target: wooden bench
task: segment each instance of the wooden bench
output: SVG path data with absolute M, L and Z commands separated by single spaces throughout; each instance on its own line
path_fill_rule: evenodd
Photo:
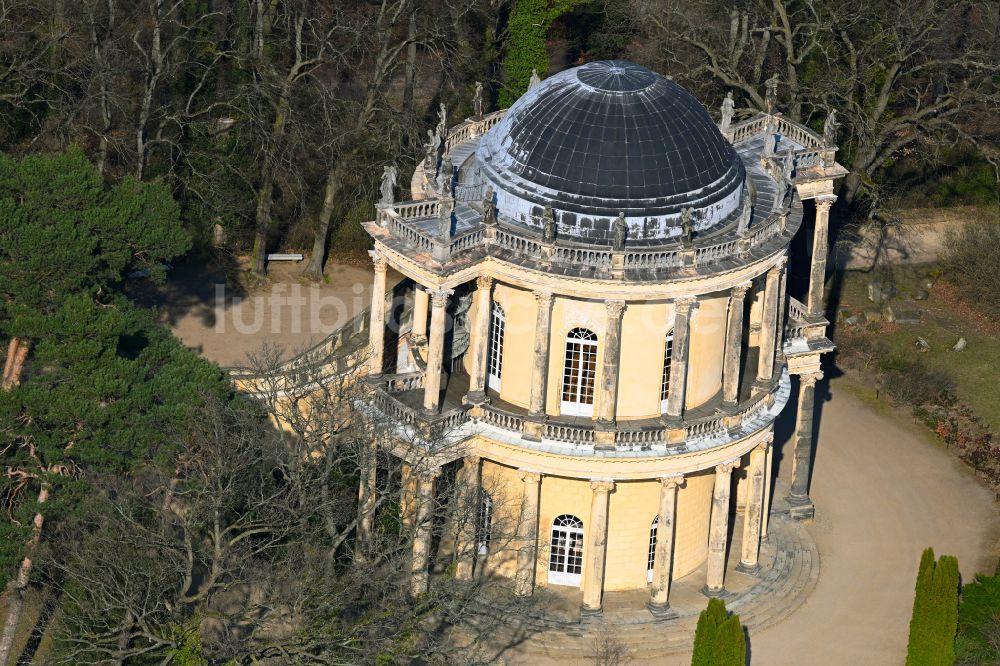
M 304 255 L 300 253 L 271 253 L 267 255 L 267 261 L 293 261 L 298 262 L 304 259 Z

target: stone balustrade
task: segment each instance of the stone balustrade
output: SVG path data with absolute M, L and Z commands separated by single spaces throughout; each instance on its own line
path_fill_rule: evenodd
M 423 433 L 442 433 L 452 431 L 468 422 L 476 422 L 506 431 L 519 438 L 525 430 L 526 416 L 509 412 L 494 404 L 483 404 L 474 411 L 465 405 L 431 416 L 404 403 L 400 398 L 399 393 L 423 388 L 423 373 L 382 376 L 374 388 L 372 404 L 385 418 Z M 773 385 L 771 392 L 758 394 L 739 406 L 735 414 L 718 413 L 694 419 L 686 419 L 679 427 L 685 432 L 681 442 L 671 442 L 668 435 L 679 426 L 661 423 L 619 421 L 614 428 L 614 451 L 653 451 L 686 446 L 707 439 L 727 437 L 734 427 L 739 428 L 756 418 L 770 403 L 772 394 L 778 391 L 788 380 L 784 373 L 781 379 Z M 598 441 L 598 424 L 569 422 L 556 417 L 548 417 L 541 426 L 541 437 L 543 441 L 557 442 L 592 449 Z

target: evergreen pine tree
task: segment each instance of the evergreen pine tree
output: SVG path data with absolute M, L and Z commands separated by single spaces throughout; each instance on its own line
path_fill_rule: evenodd
M 715 649 L 720 625 L 725 621 L 726 617 L 725 603 L 719 599 L 709 599 L 707 608 L 701 612 L 696 628 L 691 666 L 715 666 Z
M 932 548 L 927 548 L 923 553 L 920 561 L 915 589 L 914 605 L 911 617 L 907 657 L 906 662 L 907 666 L 922 666 L 929 663 L 929 638 L 931 634 L 932 624 L 930 616 L 932 612 L 932 596 L 933 578 L 935 566 L 935 556 Z
M 955 662 L 954 642 L 957 630 L 959 574 L 957 559 L 953 556 L 942 556 L 936 565 L 934 578 L 935 616 L 935 629 L 934 634 L 936 659 L 936 663 L 949 666 Z
M 745 666 L 746 660 L 746 647 L 744 631 L 737 614 L 733 614 L 719 627 L 716 644 L 716 657 L 714 663 L 718 666 Z

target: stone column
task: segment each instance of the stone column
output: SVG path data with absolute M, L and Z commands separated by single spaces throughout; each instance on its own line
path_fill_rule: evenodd
M 456 517 L 459 527 L 456 540 L 456 552 L 457 560 L 455 576 L 461 580 L 471 580 L 478 554 L 477 539 L 482 499 L 481 494 L 481 458 L 475 455 L 465 456 L 457 496 L 461 498 Z
M 476 316 L 473 325 L 471 344 L 471 360 L 470 389 L 467 397 L 469 402 L 475 404 L 480 404 L 486 400 L 485 388 L 488 346 L 492 305 L 492 295 L 493 278 L 489 276 L 480 276 L 477 280 L 477 289 L 475 293 Z
M 785 338 L 785 324 L 788 306 L 788 301 L 787 282 L 789 266 L 788 261 L 788 256 L 786 253 L 782 266 L 778 288 L 777 319 L 776 329 L 775 362 L 782 358 L 783 350 L 783 345 Z
M 773 432 L 768 435 L 765 462 L 764 487 L 763 504 L 761 520 L 761 541 L 767 541 L 769 517 L 771 502 L 771 494 L 773 467 Z
M 589 546 L 584 570 L 582 615 L 589 616 L 600 615 L 602 611 L 601 603 L 603 588 L 607 542 L 609 494 L 615 487 L 615 482 L 608 480 L 591 480 L 592 498 L 589 532 Z
M 743 329 L 743 320 L 745 297 L 751 285 L 750 281 L 731 288 L 730 296 L 723 373 L 723 401 L 726 406 L 735 407 L 738 401 L 740 373 L 741 348 Z
M 670 381 L 666 413 L 668 418 L 675 419 L 682 418 L 685 406 L 687 369 L 690 341 L 690 328 L 692 319 L 698 305 L 696 297 L 687 297 L 675 301 L 675 319 L 673 331 L 673 347 L 669 381 Z
M 364 561 L 369 553 L 373 538 L 374 511 L 376 502 L 377 458 L 377 445 L 374 440 L 365 448 L 361 480 L 359 486 L 359 491 L 357 537 L 357 546 L 355 550 L 355 560 Z
M 607 427 L 614 425 L 615 418 L 618 390 L 622 319 L 626 306 L 625 302 L 620 300 L 606 301 L 606 323 L 602 357 L 602 379 L 598 401 L 598 419 L 601 424 Z
M 427 592 L 429 583 L 429 558 L 431 545 L 435 481 L 440 472 L 440 467 L 418 473 L 415 503 L 415 519 L 411 565 L 411 596 L 415 597 L 423 593 Z
M 758 561 L 764 499 L 766 458 L 769 445 L 765 440 L 751 451 L 749 467 L 747 478 L 747 495 L 742 538 L 741 559 L 736 569 L 742 572 L 753 575 L 759 571 Z
M 809 288 L 806 305 L 808 313 L 812 315 L 822 315 L 824 311 L 823 300 L 826 266 L 828 250 L 828 232 L 830 207 L 836 199 L 836 195 L 824 195 L 815 199 L 815 222 L 811 262 Z
M 370 338 L 369 342 L 370 350 L 369 371 L 370 375 L 380 375 L 383 371 L 385 339 L 385 321 L 386 309 L 385 305 L 387 262 L 372 250 L 371 253 L 375 269 L 372 296 L 370 330 L 369 334 Z
M 427 360 L 427 366 L 424 378 L 424 411 L 433 414 L 438 412 L 440 404 L 441 381 L 446 320 L 446 309 L 449 295 L 453 294 L 452 290 L 439 290 L 431 293 L 432 310 L 429 342 Z
M 551 326 L 551 313 L 553 301 L 552 293 L 545 291 L 535 291 L 534 295 L 537 303 L 537 307 L 531 387 L 529 410 L 530 416 L 540 419 L 544 417 L 546 408 L 547 379 Z
M 772 379 L 774 364 L 776 337 L 778 295 L 780 276 L 783 262 L 774 266 L 767 272 L 763 306 L 758 362 L 757 383 L 769 383 Z
M 414 294 L 414 309 L 412 322 L 412 338 L 415 345 L 421 345 L 426 344 L 427 338 L 427 329 L 429 297 L 426 289 L 419 285 L 415 285 Z
M 800 375 L 796 427 L 794 438 L 793 477 L 787 501 L 792 505 L 792 516 L 796 518 L 812 518 L 814 511 L 813 505 L 809 495 L 809 480 L 812 458 L 812 436 L 814 421 L 813 414 L 815 398 L 815 383 L 823 377 L 821 372 Z
M 651 594 L 647 607 L 655 617 L 663 618 L 670 615 L 669 594 L 672 575 L 672 564 L 674 545 L 675 518 L 678 487 L 683 483 L 683 475 L 673 475 L 660 478 L 661 488 L 660 494 L 657 533 L 654 555 L 654 568 Z
M 535 575 L 538 533 L 539 494 L 541 474 L 521 470 L 520 475 L 523 484 L 522 491 L 522 501 L 517 532 L 517 543 L 518 547 L 517 564 L 515 579 L 515 593 L 519 596 L 530 596 L 533 591 Z
M 715 477 L 709 538 L 709 544 L 707 566 L 707 582 L 702 592 L 707 596 L 717 597 L 725 594 L 724 583 L 726 559 L 726 550 L 728 539 L 728 521 L 730 498 L 731 474 L 733 469 L 739 466 L 739 460 L 715 466 Z

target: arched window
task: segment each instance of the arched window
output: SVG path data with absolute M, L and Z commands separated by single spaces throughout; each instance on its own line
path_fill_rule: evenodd
M 659 516 L 656 516 L 651 524 L 647 560 L 647 582 L 652 582 L 655 562 L 655 552 L 657 540 L 657 535 L 659 523 Z
M 581 577 L 583 558 L 583 522 L 575 516 L 565 514 L 557 517 L 553 522 L 551 533 L 549 560 L 548 583 L 553 584 L 579 586 Z
M 666 411 L 669 392 L 671 364 L 672 362 L 673 342 L 674 336 L 672 328 L 667 334 L 665 340 L 664 354 L 662 375 L 660 396 L 661 406 L 661 411 Z
M 502 369 L 505 326 L 505 312 L 499 303 L 494 302 L 491 322 L 488 357 L 488 385 L 491 390 L 500 391 Z
M 561 398 L 561 413 L 569 415 L 592 416 L 593 409 L 597 361 L 597 335 L 586 328 L 575 328 L 568 333 L 565 346 L 565 359 Z
M 489 553 L 493 507 L 493 503 L 491 498 L 487 492 L 481 490 L 480 497 L 479 512 L 477 517 L 476 530 L 477 555 L 483 556 Z

